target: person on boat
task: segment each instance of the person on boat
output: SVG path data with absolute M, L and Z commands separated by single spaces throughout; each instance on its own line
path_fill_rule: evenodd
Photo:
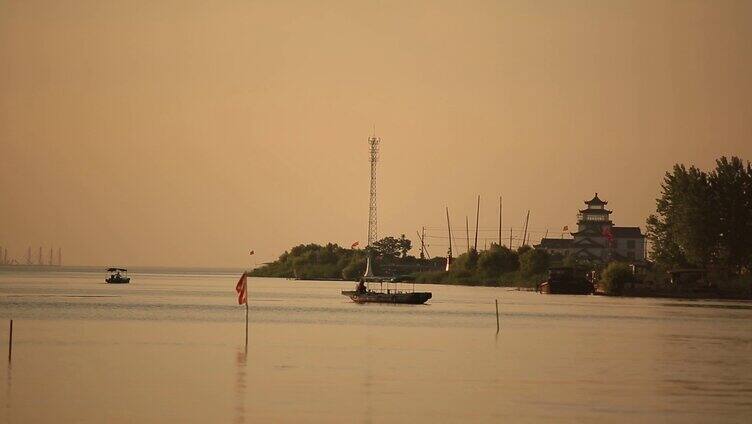
M 366 291 L 366 289 L 364 279 L 360 279 L 359 282 L 356 287 L 356 292 L 359 293 L 365 293 Z

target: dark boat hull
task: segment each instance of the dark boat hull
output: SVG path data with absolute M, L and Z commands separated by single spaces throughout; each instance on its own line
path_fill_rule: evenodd
M 567 294 L 588 295 L 593 293 L 594 291 L 593 285 L 586 281 L 570 281 L 566 282 L 549 281 L 539 284 L 538 289 L 540 293 L 549 294 Z
M 113 284 L 126 284 L 130 282 L 130 277 L 120 278 L 108 277 L 110 278 L 105 279 L 106 283 Z
M 403 304 L 422 304 L 429 300 L 432 296 L 432 293 L 428 292 L 398 293 L 384 293 L 368 292 L 346 291 L 342 291 L 341 294 L 348 297 L 357 303 L 380 303 Z

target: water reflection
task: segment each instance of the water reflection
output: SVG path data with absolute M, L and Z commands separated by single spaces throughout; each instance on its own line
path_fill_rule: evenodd
M 373 360 L 372 337 L 371 331 L 368 331 L 366 335 L 366 345 L 367 347 L 365 355 L 365 372 L 363 386 L 365 400 L 365 404 L 363 422 L 369 424 L 372 422 L 372 399 L 373 377 L 373 372 L 372 368 Z
M 11 409 L 12 387 L 12 364 L 9 360 L 6 373 L 6 390 L 5 414 L 6 418 L 5 422 L 11 422 Z
M 236 355 L 236 382 L 235 386 L 236 402 L 235 412 L 236 412 L 235 422 L 239 424 L 245 423 L 245 417 L 246 413 L 245 411 L 246 387 L 246 375 L 247 355 L 248 351 L 246 342 L 246 347 L 239 346 Z

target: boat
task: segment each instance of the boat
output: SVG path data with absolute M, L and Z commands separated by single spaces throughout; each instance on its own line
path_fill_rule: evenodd
M 393 289 L 386 289 L 386 291 L 356 290 L 349 291 L 343 290 L 341 294 L 348 297 L 356 303 L 380 303 L 403 304 L 423 304 L 432 297 L 432 292 L 425 292 L 401 291 Z
M 423 304 L 432 297 L 432 292 L 414 292 L 414 282 L 412 291 L 398 290 L 397 283 L 410 280 L 407 276 L 389 277 L 378 277 L 374 275 L 370 255 L 367 259 L 366 271 L 364 275 L 359 281 L 355 290 L 342 290 L 341 294 L 348 297 L 356 303 L 380 303 L 403 304 Z M 372 290 L 368 287 L 368 283 L 379 283 L 379 289 Z M 388 287 L 390 283 L 394 284 L 392 288 Z M 384 289 L 384 283 L 386 283 L 386 289 Z
M 540 283 L 537 288 L 537 292 L 545 294 L 577 294 L 588 295 L 594 293 L 594 285 L 585 277 L 584 272 L 572 267 L 556 267 L 549 269 L 547 281 Z
M 125 284 L 130 282 L 130 277 L 127 276 L 127 269 L 121 268 L 108 268 L 107 270 L 111 275 L 107 278 L 105 280 L 106 283 L 115 284 Z

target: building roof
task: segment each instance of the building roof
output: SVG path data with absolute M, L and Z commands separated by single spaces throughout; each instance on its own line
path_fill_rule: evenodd
M 609 202 L 601 200 L 598 196 L 598 195 L 597 191 L 594 196 L 591 200 L 583 202 L 589 205 L 605 205 Z
M 642 238 L 646 237 L 641 233 L 640 227 L 612 227 L 611 231 L 615 238 Z
M 602 258 L 592 253 L 586 248 L 577 251 L 574 255 L 579 258 L 585 258 L 595 260 L 601 260 Z
M 586 237 L 582 238 L 577 238 L 573 246 L 580 248 L 597 248 L 602 249 L 606 247 L 604 244 L 590 237 Z
M 535 246 L 536 248 L 553 249 L 567 249 L 571 247 L 573 243 L 573 239 L 549 238 L 542 238 L 539 245 Z
M 585 227 L 582 231 L 574 232 L 569 233 L 575 238 L 582 237 L 603 237 L 603 233 L 601 228 L 597 228 L 592 225 L 590 225 Z M 608 225 L 611 221 L 604 221 L 599 223 L 603 224 Z M 591 223 L 596 225 L 596 221 Z
M 586 209 L 580 210 L 578 211 L 582 214 L 591 214 L 589 215 L 598 214 L 610 214 L 613 212 L 612 211 L 604 209 L 592 209 L 588 208 Z

